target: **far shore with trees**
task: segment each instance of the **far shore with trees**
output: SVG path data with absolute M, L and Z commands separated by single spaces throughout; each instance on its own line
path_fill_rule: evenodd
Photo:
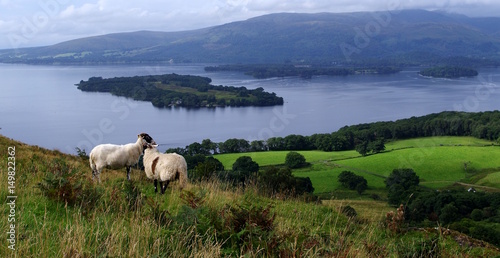
M 338 131 L 330 133 L 315 134 L 307 136 L 293 134 L 283 137 L 272 137 L 266 140 L 258 140 L 250 141 L 234 138 L 218 143 L 205 139 L 200 143 L 196 142 L 183 147 L 172 148 L 166 151 L 190 155 L 204 155 L 266 151 L 291 151 L 310 150 L 333 151 L 356 150 L 363 156 L 376 154 L 385 150 L 386 141 L 435 136 L 471 136 L 481 139 L 500 142 L 500 111 L 490 111 L 473 113 L 449 111 L 394 121 L 368 123 L 342 127 Z
M 477 76 L 478 74 L 477 70 L 473 69 L 473 68 L 454 66 L 436 66 L 438 67 L 433 67 L 424 69 L 419 72 L 420 75 L 428 77 L 441 78 L 446 78 L 453 79 L 451 78 L 470 77 Z
M 362 74 L 391 74 L 401 72 L 400 68 L 390 66 L 356 67 L 344 67 L 330 66 L 306 64 L 258 64 L 247 64 L 243 65 L 222 65 L 205 67 L 205 71 L 209 72 L 228 71 L 239 71 L 258 79 L 263 79 L 275 77 L 279 77 L 298 76 L 305 79 L 309 79 L 313 76 L 327 75 L 330 76 L 342 76 Z

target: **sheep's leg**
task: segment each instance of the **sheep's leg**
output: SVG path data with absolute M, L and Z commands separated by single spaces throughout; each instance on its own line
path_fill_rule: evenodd
M 157 193 L 157 179 L 154 179 L 154 183 L 155 193 Z
M 162 194 L 164 194 L 169 183 L 169 180 L 165 181 L 165 183 L 162 187 L 161 183 L 160 183 Z
M 101 171 L 97 169 L 96 170 L 92 170 L 92 179 L 94 182 L 95 178 L 96 176 L 97 178 L 99 183 L 101 183 L 100 177 L 100 173 Z
M 127 180 L 131 181 L 130 180 L 130 176 L 131 166 L 126 166 L 127 174 Z

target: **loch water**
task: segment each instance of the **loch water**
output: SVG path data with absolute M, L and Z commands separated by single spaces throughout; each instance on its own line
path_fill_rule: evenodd
M 426 78 L 418 75 L 418 69 L 406 69 L 396 74 L 384 75 L 318 76 L 308 79 L 295 77 L 256 79 L 238 72 L 204 72 L 204 64 L 175 65 L 116 65 L 82 66 L 51 66 L 0 64 L 0 134 L 30 144 L 74 154 L 76 146 L 89 152 L 93 146 L 102 143 L 124 144 L 135 141 L 138 133 L 145 132 L 151 134 L 162 150 L 172 147 L 184 147 L 188 144 L 208 138 L 217 143 L 232 138 L 254 140 L 291 134 L 310 135 L 316 133 L 330 133 L 346 125 L 380 121 L 388 121 L 446 111 L 463 111 L 474 112 L 500 109 L 500 68 L 484 68 L 479 70 L 479 76 L 472 78 L 448 79 Z M 93 76 L 109 77 L 164 74 L 166 73 L 188 74 L 210 77 L 213 85 L 242 86 L 252 89 L 261 87 L 284 98 L 284 106 L 264 107 L 226 107 L 189 109 L 185 108 L 155 108 L 151 103 L 113 96 L 108 93 L 82 92 L 74 85 Z

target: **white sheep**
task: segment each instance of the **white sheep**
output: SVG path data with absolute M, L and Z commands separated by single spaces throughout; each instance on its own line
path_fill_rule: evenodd
M 157 185 L 158 179 L 160 182 L 161 194 L 165 194 L 164 193 L 170 181 L 179 180 L 179 184 L 182 189 L 187 184 L 187 164 L 183 156 L 175 153 L 171 153 L 165 154 L 161 153 L 156 149 L 157 145 L 148 144 L 144 152 L 143 161 L 144 166 L 147 177 L 154 180 L 155 193 L 157 190 Z M 165 185 L 162 184 L 166 181 Z
M 127 173 L 127 179 L 130 180 L 130 172 L 131 166 L 137 163 L 144 150 L 148 144 L 156 144 L 154 140 L 146 133 L 139 134 L 136 142 L 123 145 L 103 144 L 97 146 L 93 148 L 89 155 L 89 160 L 92 171 L 92 178 L 97 177 L 99 182 L 101 182 L 100 178 L 100 174 L 103 168 L 107 167 L 109 168 L 116 169 L 126 167 Z

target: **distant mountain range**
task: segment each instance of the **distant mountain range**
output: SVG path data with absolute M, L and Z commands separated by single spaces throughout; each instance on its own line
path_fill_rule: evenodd
M 280 13 L 261 16 L 245 20 L 197 30 L 178 32 L 164 32 L 142 31 L 126 33 L 118 33 L 72 40 L 49 46 L 42 47 L 0 50 L 0 62 L 10 63 L 114 63 L 154 62 L 197 63 L 301 63 L 356 64 L 363 63 L 408 65 L 438 63 L 442 61 L 487 64 L 498 64 L 500 60 L 500 18 L 473 18 L 461 15 L 419 10 L 403 10 L 396 12 L 318 13 L 314 14 L 292 13 Z

